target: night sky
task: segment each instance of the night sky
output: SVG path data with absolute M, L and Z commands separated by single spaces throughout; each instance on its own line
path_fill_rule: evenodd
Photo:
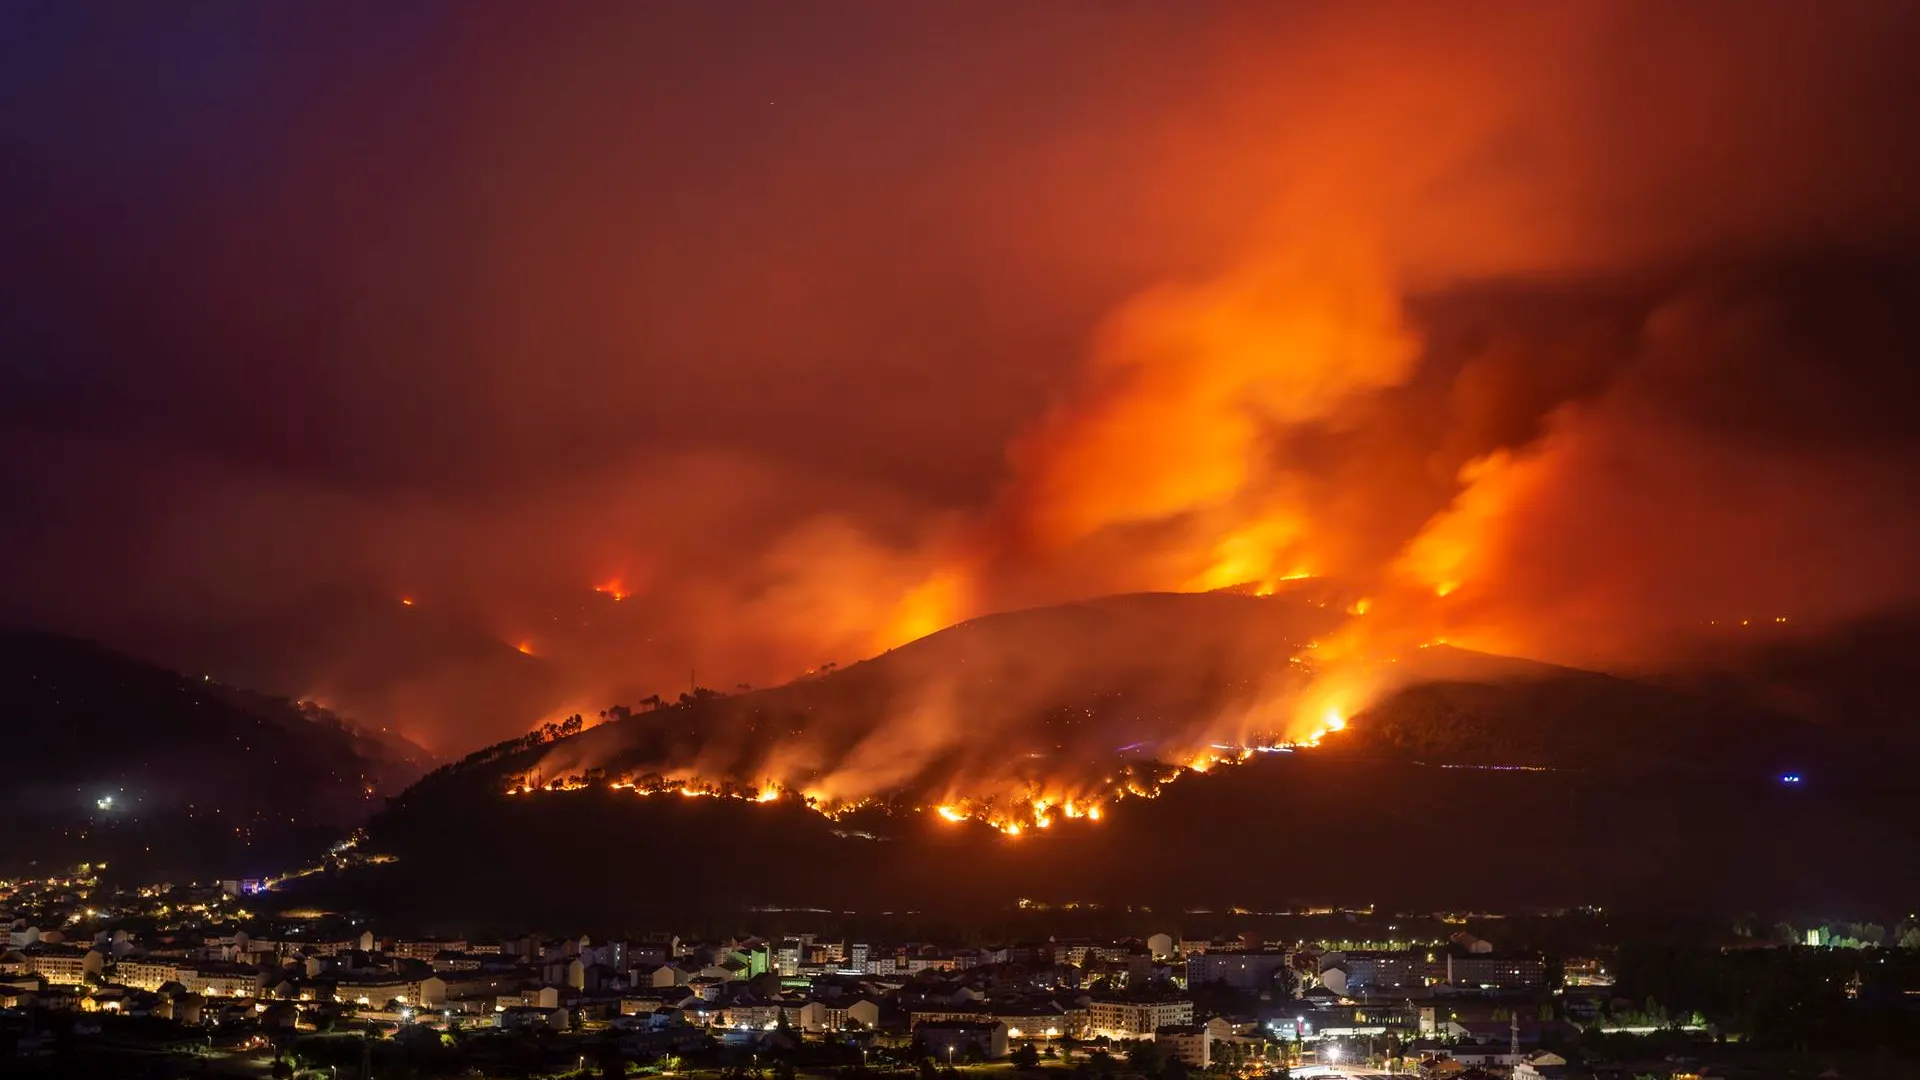
M 0 495 L 0 621 L 64 631 L 397 726 L 439 750 L 462 750 L 559 714 L 685 686 L 778 682 L 825 661 L 848 662 L 969 614 L 1128 589 L 1197 589 L 1310 572 L 1351 580 L 1409 633 L 1576 662 L 1648 664 L 1682 655 L 1726 621 L 1785 618 L 1810 632 L 1920 599 L 1920 374 L 1920 6 L 1899 3 L 1203 4 L 1108 1 L 1092 4 L 16 4 L 0 41 Z

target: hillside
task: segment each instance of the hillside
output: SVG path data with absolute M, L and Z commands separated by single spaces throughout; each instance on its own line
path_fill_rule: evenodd
M 1129 761 L 1147 765 L 1163 747 L 1205 745 L 1212 720 L 1297 691 L 1309 676 L 1289 659 L 1335 623 L 1331 612 L 1307 599 L 1260 599 L 1232 595 L 1134 594 L 984 617 L 962 623 L 850 667 L 813 674 L 785 686 L 728 696 L 700 692 L 669 708 L 614 711 L 616 719 L 556 744 L 503 756 L 485 775 L 502 789 L 513 772 L 543 780 L 590 771 L 610 777 L 669 775 L 697 763 L 701 776 L 755 782 L 772 776 L 794 790 L 832 789 L 842 796 L 880 795 L 922 804 L 992 777 L 1011 785 L 1065 779 L 1089 783 Z
M 371 823 L 373 844 L 401 859 L 297 894 L 408 918 L 417 895 L 460 898 L 438 906 L 437 919 L 507 925 L 539 916 L 611 928 L 758 905 L 955 912 L 1010 904 L 1015 897 L 1195 906 L 1354 903 L 1505 906 L 1663 901 L 1699 906 L 1879 903 L 1920 885 L 1910 862 L 1883 857 L 1918 840 L 1901 771 L 1868 741 L 1845 738 L 1743 700 L 1450 649 L 1426 650 L 1409 681 L 1317 750 L 1264 755 L 1115 804 L 1100 822 L 1076 821 L 1010 838 L 977 822 L 949 823 L 927 809 L 941 779 L 978 746 L 1024 767 L 1124 768 L 1141 762 L 1135 743 L 1204 721 L 1277 666 L 1326 618 L 1315 603 L 1215 595 L 1123 597 L 973 620 L 866 662 L 775 689 L 642 711 L 571 737 L 501 746 L 425 778 Z M 507 798 L 507 783 L 525 771 L 595 762 L 610 776 L 679 759 L 750 769 L 777 745 L 858 747 L 930 684 L 965 707 L 961 740 L 929 758 L 903 742 L 889 802 L 827 820 L 788 792 L 763 805 L 741 799 L 642 797 L 598 783 L 580 791 Z M 489 837 L 486 849 L 444 843 L 454 832 Z M 1814 852 L 1820 873 L 1785 872 Z M 1786 769 L 1805 774 L 1801 786 L 1780 783 Z
M 393 595 L 351 590 L 322 590 L 240 621 L 202 626 L 192 632 L 169 631 L 132 635 L 133 650 L 185 671 L 209 670 L 230 683 L 276 688 L 324 702 L 343 713 L 406 732 L 421 741 L 497 738 L 552 708 L 562 681 L 547 661 L 521 653 L 472 614 L 431 602 L 407 603 Z M 431 744 L 433 751 L 457 754 L 467 748 L 456 741 L 447 746 Z
M 427 762 L 424 753 L 390 735 L 365 732 L 323 710 L 185 675 L 71 637 L 18 630 L 0 632 L 0 716 L 6 717 L 11 782 L 0 791 L 0 806 L 25 828 L 10 829 L 0 845 L 0 859 L 11 865 L 108 859 L 130 872 L 235 876 L 275 869 L 290 855 L 311 854 L 319 838 L 362 821 L 381 798 L 417 778 Z
M 1435 645 L 1409 661 L 1406 684 L 1358 717 L 1346 737 L 1329 742 L 1322 752 L 1451 765 L 1502 764 L 1659 774 L 1768 776 L 1786 771 L 1851 770 L 1849 753 L 1869 740 L 1828 734 L 1807 722 L 1733 693 L 1713 693 Z

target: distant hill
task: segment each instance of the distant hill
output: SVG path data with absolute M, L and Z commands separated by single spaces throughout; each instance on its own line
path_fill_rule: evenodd
M 1588 771 L 1619 770 L 1648 774 L 1729 772 L 1744 775 L 1769 775 L 1792 770 L 1849 769 L 1849 757 L 1874 741 L 1861 735 L 1835 737 L 1806 721 L 1738 694 L 1648 682 L 1437 645 L 1419 650 L 1407 663 L 1403 686 L 1358 717 L 1346 737 L 1329 741 L 1323 752 L 1445 764 L 1500 764 L 1547 766 Z
M 322 709 L 189 676 L 77 639 L 37 631 L 0 630 L 0 715 L 6 718 L 9 783 L 0 786 L 0 804 L 12 825 L 0 840 L 0 860 L 12 866 L 112 860 L 126 870 L 168 875 L 231 876 L 272 871 L 319 850 L 322 836 L 361 822 L 383 798 L 416 779 L 430 763 L 425 753 L 392 735 L 364 731 Z
M 217 677 L 240 685 L 269 687 L 319 701 L 368 722 L 406 730 L 421 741 L 495 738 L 525 728 L 531 718 L 545 715 L 561 695 L 564 679 L 546 660 L 519 652 L 475 615 L 423 598 L 413 604 L 398 596 L 357 590 L 327 590 L 310 593 L 269 611 L 231 623 L 130 633 L 125 641 L 133 650 L 185 671 L 212 671 Z M 449 747 L 432 744 L 437 751 L 466 749 L 456 741 Z
M 1870 910 L 1920 889 L 1920 869 L 1897 854 L 1920 838 L 1902 761 L 1873 739 L 1811 724 L 1737 693 L 1664 685 L 1438 647 L 1409 660 L 1404 684 L 1316 750 L 1270 755 L 1167 785 L 1155 799 L 1127 799 L 1097 822 L 1073 821 L 1007 838 L 976 822 L 951 823 L 926 809 L 956 762 L 998 760 L 1009 767 L 1111 769 L 1140 759 L 1134 744 L 1191 728 L 1271 680 L 1298 678 L 1287 658 L 1335 618 L 1305 594 L 1264 599 L 1226 594 L 1126 596 L 976 619 L 846 669 L 815 674 L 790 686 L 645 710 L 558 741 L 501 745 L 423 778 L 370 824 L 371 844 L 400 861 L 310 883 L 295 895 L 433 925 L 523 925 L 545 919 L 614 930 L 760 905 L 965 913 L 1006 906 L 1019 897 L 1172 907 L 1316 903 L 1494 906 L 1648 902 L 1680 907 L 1807 905 Z M 762 805 L 737 799 L 636 797 L 601 784 L 573 793 L 505 797 L 507 779 L 531 769 L 594 761 L 614 771 L 691 760 L 746 776 L 777 746 L 831 756 L 858 747 L 903 709 L 922 707 L 930 690 L 963 720 L 962 735 L 931 758 L 901 746 L 893 801 L 830 822 L 786 795 Z M 487 836 L 486 845 L 446 844 L 447 835 Z

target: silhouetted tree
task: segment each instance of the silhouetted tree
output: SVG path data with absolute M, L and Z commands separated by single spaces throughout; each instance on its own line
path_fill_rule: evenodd
M 1160 1048 L 1150 1040 L 1141 1039 L 1134 1042 L 1127 1047 L 1128 1061 L 1133 1070 L 1150 1077 L 1158 1075 L 1163 1063 Z

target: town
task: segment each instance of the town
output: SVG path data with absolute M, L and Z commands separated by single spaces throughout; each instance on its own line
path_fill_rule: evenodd
M 1406 1075 L 1458 1078 L 1730 1076 L 1804 1022 L 1907 1023 L 1920 1017 L 1920 926 L 1734 927 L 1736 945 L 1696 951 L 1744 968 L 1758 991 L 1791 973 L 1801 981 L 1772 1002 L 1739 992 L 1713 999 L 1717 1012 L 1629 996 L 1615 964 L 1638 965 L 1635 988 L 1648 984 L 1648 954 L 1680 967 L 1682 953 L 1618 946 L 1565 956 L 1480 936 L 1505 925 L 1523 939 L 1606 925 L 1605 912 L 1582 910 L 1510 918 L 1489 913 L 1406 916 L 1328 909 L 1283 914 L 1348 935 L 1277 938 L 1252 930 L 1189 937 L 1165 930 L 1134 937 L 1060 935 L 995 943 L 865 938 L 802 932 L 770 936 L 407 936 L 336 914 L 293 910 L 266 917 L 249 908 L 272 897 L 268 880 L 118 887 L 103 884 L 104 866 L 80 865 L 61 875 L 0 885 L 8 942 L 0 961 L 0 1042 L 20 1075 L 85 1075 L 76 1063 L 95 1062 L 101 1074 L 313 1076 L 701 1074 L 925 1074 L 987 1066 L 1161 1078 Z M 1016 914 L 1058 922 L 1082 914 L 1026 902 Z M 1218 922 L 1208 913 L 1184 913 L 1179 922 Z M 1125 921 L 1167 921 L 1142 910 Z

